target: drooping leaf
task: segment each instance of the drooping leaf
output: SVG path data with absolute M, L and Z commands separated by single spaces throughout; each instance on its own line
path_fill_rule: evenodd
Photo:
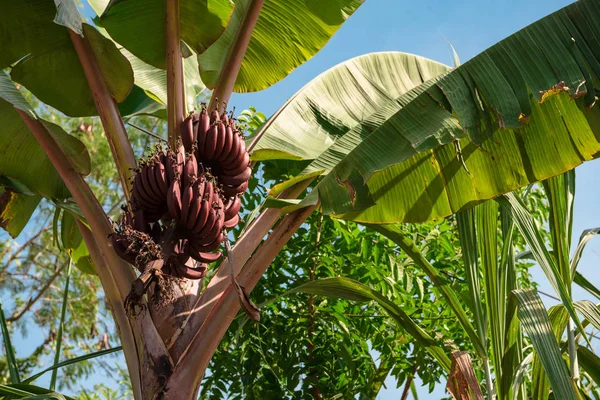
M 15 108 L 28 103 L 21 97 L 17 97 L 19 93 L 4 72 L 0 72 L 0 127 L 0 176 L 7 177 L 9 182 L 18 182 L 18 185 L 26 188 L 32 193 L 51 199 L 67 199 L 70 195 L 58 173 L 33 135 L 21 119 Z M 69 158 L 78 172 L 84 175 L 89 174 L 91 168 L 91 164 L 88 152 L 82 142 L 65 132 L 57 125 L 42 121 L 50 133 Z M 13 99 L 10 103 L 3 99 Z M 33 112 L 30 108 L 29 113 Z
M 13 384 L 9 385 L 0 385 L 0 394 L 4 400 L 28 399 L 29 400 L 46 400 L 50 399 L 61 400 L 75 400 L 72 398 L 64 395 L 38 386 L 27 384 Z
M 259 160 L 274 158 L 303 159 L 314 159 L 318 157 L 304 173 L 320 170 L 327 172 L 374 127 L 393 114 L 383 115 L 390 109 L 386 105 L 393 103 L 403 94 L 426 81 L 450 70 L 447 66 L 428 59 L 400 52 L 380 52 L 357 57 L 344 62 L 324 72 L 305 86 L 284 104 L 280 110 L 272 116 L 256 135 L 260 138 L 252 152 L 252 159 Z
M 570 267 L 571 273 L 574 277 L 575 280 L 577 280 L 576 274 L 576 270 L 582 255 L 584 249 L 588 242 L 596 235 L 600 232 L 600 228 L 595 228 L 589 229 L 584 230 L 580 236 L 579 241 L 574 254 L 571 260 Z
M 119 43 L 141 60 L 157 68 L 165 69 L 166 42 L 165 23 L 165 2 L 161 0 L 129 0 L 125 1 L 112 1 L 104 11 L 100 18 L 101 24 L 115 41 Z M 181 0 L 180 5 L 180 28 L 182 40 L 198 54 L 202 53 L 219 38 L 228 22 L 233 11 L 233 3 L 228 0 Z
M 312 294 L 346 299 L 348 300 L 364 302 L 369 301 L 374 301 L 385 310 L 396 322 L 400 327 L 404 329 L 439 362 L 442 367 L 448 371 L 450 368 L 450 361 L 442 348 L 437 345 L 431 336 L 426 332 L 402 310 L 402 308 L 372 289 L 354 280 L 347 278 L 340 277 L 338 278 L 330 278 L 312 281 L 306 283 L 288 291 L 287 294 L 300 292 Z
M 573 209 L 575 190 L 575 171 L 572 170 L 543 181 L 543 185 L 549 204 L 549 215 L 550 231 L 552 242 L 553 254 L 556 264 L 564 282 L 568 285 L 572 282 L 572 278 L 570 262 L 570 248 L 572 232 L 573 216 Z
M 579 272 L 575 271 L 574 280 L 575 283 L 581 287 L 600 300 L 600 290 L 581 274 Z
M 269 0 L 263 4 L 238 76 L 234 88 L 235 92 L 252 92 L 265 89 L 284 78 L 294 69 L 309 59 L 321 49 L 364 0 L 340 0 L 323 2 L 315 0 L 301 1 Z M 198 58 L 203 80 L 209 88 L 214 88 L 250 4 L 250 0 L 235 0 L 236 7 L 230 21 L 221 37 Z
M 579 301 L 573 303 L 577 311 L 581 313 L 587 321 L 587 323 L 585 321 L 584 324 L 589 323 L 597 329 L 600 329 L 600 310 L 597 305 L 587 300 Z
M 163 105 L 167 105 L 167 84 L 166 71 L 152 66 L 146 63 L 125 49 L 120 50 L 129 61 L 133 70 L 135 84 L 144 90 Z M 187 108 L 191 110 L 194 106 L 196 97 L 206 88 L 200 78 L 198 70 L 198 64 L 195 57 L 189 57 L 183 60 L 185 91 L 187 104 Z
M 594 89 L 591 82 L 600 78 L 600 49 L 595 38 L 600 35 L 600 26 L 596 23 L 600 15 L 600 0 L 583 0 L 575 3 L 523 29 L 445 75 L 425 89 L 413 89 L 415 97 L 389 118 L 377 125 L 317 186 L 323 211 L 348 219 L 373 223 L 416 222 L 440 218 L 528 184 L 560 174 L 593 157 L 600 149 L 600 110 L 593 103 Z
M 556 398 L 577 400 L 577 396 L 571 383 L 570 376 L 551 328 L 548 318 L 547 312 L 540 298 L 534 290 L 515 290 L 514 293 L 519 302 L 518 314 L 524 330 L 531 340 L 535 350 L 540 359 Z
M 70 116 L 82 116 L 97 115 L 95 104 L 88 83 L 76 52 L 66 29 L 62 28 L 58 34 L 62 39 L 56 42 L 53 47 L 44 49 L 30 54 L 15 65 L 11 72 L 12 79 L 22 84 L 42 101 L 56 108 Z M 113 42 L 101 34 L 93 27 L 87 24 L 83 24 L 83 31 L 86 38 L 89 42 L 104 79 L 113 98 L 118 102 L 124 101 L 131 90 L 133 83 L 133 72 L 128 61 L 118 50 Z
M 18 236 L 28 222 L 41 200 L 41 197 L 36 195 L 32 196 L 20 194 L 11 190 L 7 190 L 0 194 L 0 228 L 6 230 L 14 239 Z

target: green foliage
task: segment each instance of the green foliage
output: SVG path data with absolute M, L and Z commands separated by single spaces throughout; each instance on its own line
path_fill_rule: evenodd
M 341 0 L 322 3 L 314 0 L 290 2 L 283 0 L 270 0 L 264 2 L 245 55 L 234 88 L 235 92 L 253 92 L 265 89 L 283 79 L 294 69 L 309 59 L 320 50 L 340 27 L 365 0 Z M 198 59 L 203 80 L 209 88 L 214 88 L 221 73 L 237 34 L 240 30 L 251 0 L 235 0 L 235 9 L 227 27 L 217 41 L 204 52 L 198 51 Z
M 307 207 L 320 199 L 323 211 L 345 219 L 369 223 L 420 222 L 444 217 L 499 195 L 567 171 L 592 158 L 600 149 L 598 125 L 598 107 L 594 106 L 594 83 L 600 75 L 596 41 L 598 0 L 579 1 L 536 22 L 516 33 L 448 73 L 425 82 L 400 96 L 387 99 L 376 114 L 366 116 L 358 132 L 350 130 L 335 143 L 314 150 L 322 155 L 316 158 L 314 169 L 327 173 L 317 186 L 318 196 L 313 193 L 301 204 Z M 335 109 L 306 111 L 302 108 L 294 114 L 298 119 L 319 120 L 320 115 Z M 288 154 L 287 143 L 270 143 L 270 153 Z M 352 98 L 360 102 L 362 96 L 358 90 Z M 355 82 L 346 86 L 363 87 Z M 288 115 L 283 122 L 295 120 Z M 323 136 L 316 130 L 316 137 Z
M 450 352 L 460 349 L 471 353 L 479 382 L 487 381 L 489 398 L 549 398 L 576 398 L 562 355 L 570 356 L 572 375 L 575 354 L 581 354 L 585 385 L 597 380 L 598 356 L 576 348 L 575 333 L 585 338 L 588 324 L 600 329 L 600 312 L 592 302 L 572 302 L 572 280 L 596 295 L 599 290 L 574 271 L 584 246 L 597 230 L 583 234 L 574 258 L 569 259 L 572 215 L 573 175 L 557 176 L 544 183 L 546 196 L 536 187 L 484 202 L 498 195 L 567 171 L 600 151 L 594 84 L 600 75 L 598 52 L 598 0 L 582 0 L 522 30 L 454 70 L 432 61 L 401 53 L 376 53 L 349 60 L 322 74 L 291 98 L 269 121 L 253 108 L 242 112 L 238 121 L 247 134 L 248 145 L 261 136 L 252 159 L 259 162 L 243 200 L 244 222 L 231 232 L 236 238 L 263 207 L 321 203 L 324 214 L 313 215 L 297 230 L 262 278 L 251 298 L 263 308 L 258 324 L 239 314 L 211 362 L 201 390 L 201 398 L 375 398 L 388 376 L 414 390 L 415 375 L 431 388 L 447 379 Z M 91 259 L 75 223 L 80 214 L 53 166 L 19 116 L 17 109 L 41 120 L 89 184 L 108 215 L 116 221 L 124 197 L 111 154 L 97 118 L 66 118 L 56 110 L 72 116 L 94 116 L 97 111 L 70 35 L 84 35 L 112 97 L 120 104 L 136 156 L 145 154 L 164 136 L 166 94 L 164 0 L 89 1 L 98 15 L 94 26 L 84 23 L 73 0 L 29 0 L 4 4 L 0 22 L 0 68 L 10 67 L 10 79 L 3 71 L 0 76 L 0 223 L 14 237 L 0 236 L 0 291 L 8 313 L 0 312 L 2 333 L 8 358 L 0 363 L 1 397 L 66 398 L 30 383 L 51 370 L 50 389 L 81 391 L 79 382 L 100 368 L 123 376 L 120 391 L 101 384 L 80 394 L 85 399 L 132 397 L 125 373 L 101 357 L 114 352 L 118 340 Z M 261 90 L 277 82 L 316 53 L 361 4 L 361 0 L 285 2 L 265 1 L 234 86 L 240 92 Z M 193 110 L 205 88 L 214 88 L 240 35 L 250 0 L 182 0 L 180 12 L 186 103 Z M 529 258 L 514 256 L 528 247 L 563 301 L 548 312 L 532 289 Z M 11 334 L 27 335 L 33 328 L 43 333 L 44 341 L 22 358 L 12 351 Z M 303 201 L 267 198 L 304 179 L 315 179 Z M 391 226 L 358 225 L 351 220 L 367 223 L 401 222 Z M 568 351 L 560 345 L 568 324 Z M 33 374 L 52 357 L 54 366 Z M 578 324 L 579 333 L 570 329 L 569 316 Z M 579 388 L 587 397 L 597 386 Z M 26 156 L 33 161 L 22 167 L 19 162 Z M 475 209 L 450 215 L 480 203 Z

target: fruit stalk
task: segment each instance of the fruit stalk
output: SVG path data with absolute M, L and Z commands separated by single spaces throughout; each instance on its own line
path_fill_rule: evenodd
M 252 0 L 242 23 L 239 28 L 234 41 L 231 47 L 227 58 L 213 92 L 209 106 L 209 110 L 213 110 L 224 111 L 226 104 L 229 100 L 243 60 L 255 26 L 265 0 Z
M 167 101 L 168 123 L 168 133 L 169 143 L 172 149 L 177 149 L 177 142 L 185 113 L 185 95 L 183 69 L 183 64 L 181 52 L 180 25 L 180 7 L 179 0 L 166 0 L 166 57 L 167 79 Z

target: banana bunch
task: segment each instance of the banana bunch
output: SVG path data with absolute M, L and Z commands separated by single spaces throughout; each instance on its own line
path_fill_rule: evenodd
M 210 114 L 204 109 L 199 113 L 190 115 L 183 123 L 181 134 L 182 141 L 187 153 L 195 149 L 195 155 L 205 168 L 208 168 L 222 186 L 223 196 L 228 199 L 232 199 L 236 196 L 244 193 L 248 187 L 248 181 L 251 175 L 250 161 L 243 136 L 237 128 L 233 118 L 225 113 L 220 115 L 214 110 Z
M 250 162 L 243 136 L 238 129 L 232 116 L 214 111 L 209 114 L 204 107 L 200 113 L 191 114 L 183 122 L 180 133 L 183 149 L 177 151 L 158 149 L 146 159 L 141 160 L 133 180 L 131 202 L 131 211 L 126 207 L 120 227 L 112 237 L 113 245 L 118 254 L 141 270 L 147 262 L 160 258 L 165 260 L 163 272 L 180 278 L 199 279 L 205 275 L 207 267 L 201 263 L 216 262 L 222 255 L 220 251 L 216 251 L 226 237 L 226 230 L 238 225 L 241 205 L 240 197 L 247 189 L 251 173 Z M 148 240 L 161 248 L 160 252 L 147 250 L 142 258 L 139 253 L 145 247 L 141 243 Z M 190 257 L 201 265 L 190 261 Z

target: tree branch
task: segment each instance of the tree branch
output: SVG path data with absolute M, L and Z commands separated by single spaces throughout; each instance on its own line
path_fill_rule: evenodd
M 69 34 L 80 61 L 94 99 L 95 104 L 99 115 L 116 165 L 126 198 L 129 200 L 132 187 L 131 178 L 136 167 L 136 160 L 124 125 L 116 104 L 109 91 L 92 49 L 87 39 L 80 36 L 69 29 Z
M 229 100 L 232 92 L 251 38 L 252 34 L 260 13 L 264 0 L 252 0 L 237 33 L 212 95 L 208 110 L 216 109 L 219 111 L 224 111 L 225 105 Z
M 409 392 L 414 379 L 414 377 L 417 371 L 417 366 L 416 364 L 411 375 L 407 377 L 404 389 L 400 400 L 405 400 L 408 398 L 408 394 Z M 388 371 L 389 373 L 389 369 L 394 365 L 390 365 Z
M 0 271 L 0 274 L 3 274 L 8 268 L 13 261 L 18 258 L 21 253 L 27 248 L 40 236 L 45 232 L 51 228 L 45 227 L 41 229 L 33 236 L 22 245 L 14 252 L 10 256 Z
M 13 322 L 19 320 L 25 313 L 31 309 L 31 308 L 41 297 L 50 287 L 54 281 L 68 265 L 68 260 L 56 270 L 56 271 L 46 282 L 34 297 L 30 298 L 28 301 L 18 312 L 16 311 L 6 320 L 9 322 Z
M 168 122 L 168 133 L 169 143 L 172 149 L 176 149 L 176 145 L 179 135 L 179 131 L 185 115 L 185 95 L 183 69 L 183 64 L 181 52 L 180 27 L 180 9 L 179 0 L 166 0 L 166 57 L 167 79 L 167 100 Z

